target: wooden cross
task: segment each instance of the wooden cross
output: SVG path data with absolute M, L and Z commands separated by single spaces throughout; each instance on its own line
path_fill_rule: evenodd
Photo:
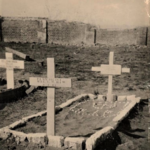
M 101 74 L 110 76 L 108 78 L 108 89 L 107 98 L 110 102 L 111 101 L 113 100 L 112 89 L 112 76 L 115 75 L 121 75 L 121 72 L 128 73 L 130 72 L 130 69 L 128 68 L 121 68 L 121 65 L 114 65 L 113 62 L 114 52 L 110 52 L 109 57 L 109 65 L 101 65 L 101 67 L 92 67 L 92 71 L 100 71 L 101 73 Z
M 71 79 L 59 78 L 55 78 L 55 72 L 54 59 L 52 58 L 47 58 L 47 78 L 35 77 L 30 77 L 30 85 L 39 86 L 45 86 L 49 87 L 47 89 L 47 135 L 55 135 L 55 87 L 71 87 Z
M 0 59 L 0 68 L 6 68 L 6 72 L 7 84 L 7 89 L 14 89 L 14 73 L 13 69 L 24 69 L 24 61 L 14 60 L 13 59 L 13 54 L 11 53 L 5 53 L 6 59 Z

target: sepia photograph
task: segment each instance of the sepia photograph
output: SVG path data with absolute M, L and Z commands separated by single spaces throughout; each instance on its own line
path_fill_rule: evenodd
M 0 150 L 150 150 L 150 0 L 31 0 L 0 0 Z

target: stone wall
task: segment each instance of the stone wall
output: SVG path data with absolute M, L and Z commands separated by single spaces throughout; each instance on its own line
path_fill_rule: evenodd
M 0 21 L 0 41 L 9 42 L 23 42 L 23 43 L 27 42 L 31 43 L 35 42 L 40 43 L 48 43 L 69 44 L 80 44 L 84 43 L 90 45 L 96 43 L 111 45 L 144 45 L 148 44 L 150 47 L 150 28 L 143 27 L 139 28 L 121 30 L 117 30 L 99 29 L 92 25 L 79 22 L 68 22 L 64 20 L 60 21 L 55 21 L 49 20 L 46 18 L 11 18 L 7 17 L 3 18 L 1 16 Z
M 97 35 L 96 42 L 101 44 L 116 45 L 120 45 L 124 44 L 133 45 L 133 44 L 138 45 L 145 45 L 146 43 L 146 30 L 147 28 L 146 27 L 144 28 L 127 29 L 123 30 L 113 30 L 101 29 L 97 30 Z
M 46 39 L 46 20 L 44 19 L 26 18 L 4 18 L 1 24 L 3 39 L 4 42 L 34 42 L 45 43 Z
M 85 40 L 85 35 L 86 25 L 84 24 L 78 24 L 75 22 L 58 21 L 48 21 L 48 42 L 50 43 L 54 42 L 52 43 L 69 43 L 71 44 L 84 42 Z

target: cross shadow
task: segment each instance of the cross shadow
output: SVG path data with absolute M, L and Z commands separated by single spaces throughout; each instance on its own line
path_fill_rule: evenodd
M 2 110 L 6 107 L 7 103 L 0 103 L 0 110 Z

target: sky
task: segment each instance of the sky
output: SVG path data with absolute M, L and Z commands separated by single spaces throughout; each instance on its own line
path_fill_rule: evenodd
M 111 28 L 120 27 L 122 28 L 138 26 L 145 26 L 149 25 L 150 20 L 149 13 L 148 9 L 149 0 L 0 0 L 0 12 L 1 16 L 25 17 L 47 17 L 54 20 L 59 20 L 78 21 L 86 23 L 90 23 L 100 27 L 103 28 Z

